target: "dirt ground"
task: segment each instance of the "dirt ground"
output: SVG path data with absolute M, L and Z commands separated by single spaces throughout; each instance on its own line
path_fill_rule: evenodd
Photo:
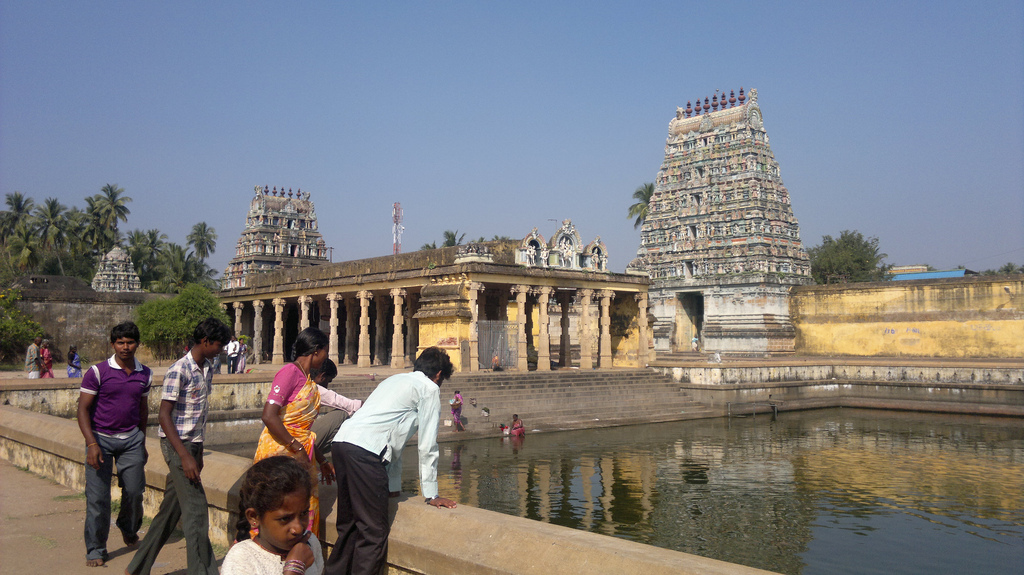
M 0 461 L 0 574 L 47 573 L 96 575 L 122 575 L 134 552 L 125 548 L 119 530 L 112 524 L 108 544 L 109 562 L 103 567 L 86 567 L 83 534 L 85 511 L 84 493 L 79 493 L 29 472 L 19 469 L 6 460 Z M 184 539 L 178 531 L 162 550 L 153 568 L 152 574 L 185 574 L 186 554 Z M 215 548 L 218 564 L 226 550 Z M 140 537 L 144 537 L 148 521 L 143 526 Z

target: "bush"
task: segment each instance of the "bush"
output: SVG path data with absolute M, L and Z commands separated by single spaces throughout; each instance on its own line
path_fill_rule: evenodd
M 35 337 L 40 337 L 44 335 L 42 327 L 16 307 L 15 303 L 21 299 L 20 291 L 15 289 L 8 289 L 0 292 L 0 362 L 16 360 Z
M 171 300 L 150 300 L 136 310 L 136 322 L 139 327 L 142 341 L 151 348 L 156 359 L 169 359 L 181 356 L 197 324 L 208 317 L 214 317 L 231 326 L 231 321 L 227 314 L 220 308 L 219 301 L 209 289 L 197 284 L 190 284 Z

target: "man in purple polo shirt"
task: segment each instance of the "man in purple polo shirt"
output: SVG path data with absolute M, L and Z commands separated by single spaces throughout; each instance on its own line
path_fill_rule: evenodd
M 121 505 L 116 524 L 121 531 L 125 545 L 130 548 L 139 542 L 138 532 L 143 521 L 143 493 L 145 486 L 145 464 L 148 456 L 145 445 L 145 432 L 148 416 L 147 396 L 152 385 L 152 371 L 134 359 L 140 337 L 138 326 L 128 320 L 111 329 L 110 340 L 114 353 L 109 359 L 93 366 L 85 373 L 81 384 L 77 415 L 80 429 L 86 441 L 86 489 L 87 511 L 84 534 L 87 551 L 86 566 L 102 566 L 108 559 L 106 544 L 110 528 L 112 467 L 116 461 L 121 488 Z

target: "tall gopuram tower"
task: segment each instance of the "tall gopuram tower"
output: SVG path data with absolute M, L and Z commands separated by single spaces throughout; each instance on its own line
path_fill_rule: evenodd
M 227 266 L 222 283 L 222 289 L 245 287 L 246 275 L 267 270 L 324 264 L 328 262 L 327 247 L 318 229 L 316 212 L 309 193 L 286 191 L 282 186 L 280 193 L 275 186 L 272 190 L 267 186 L 257 186 L 247 215 L 245 229 L 237 242 L 236 253 Z
M 747 97 L 741 87 L 738 98 L 733 91 L 698 100 L 695 109 L 689 101 L 670 122 L 664 158 L 642 229 L 639 256 L 627 267 L 627 273 L 648 272 L 651 278 L 650 308 L 657 320 L 653 331 L 657 351 L 690 351 L 692 338 L 699 337 L 702 351 L 739 353 L 792 352 L 795 332 L 789 317 L 788 292 L 791 286 L 811 283 L 809 260 L 800 240 L 798 224 L 791 209 L 789 194 L 781 179 L 779 165 L 772 153 L 754 88 Z

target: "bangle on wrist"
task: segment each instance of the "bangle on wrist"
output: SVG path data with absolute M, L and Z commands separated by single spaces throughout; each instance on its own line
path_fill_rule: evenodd
M 302 449 L 302 444 L 297 441 L 294 437 L 287 447 L 288 451 L 295 453 Z M 296 444 L 298 444 L 298 448 L 295 448 Z
M 283 571 L 286 572 L 295 573 L 300 575 L 304 574 L 306 570 L 306 566 L 304 562 L 300 560 L 287 560 L 283 567 Z
M 93 443 L 88 443 L 86 447 L 87 449 L 92 446 L 95 445 L 99 446 L 97 442 L 91 442 Z

